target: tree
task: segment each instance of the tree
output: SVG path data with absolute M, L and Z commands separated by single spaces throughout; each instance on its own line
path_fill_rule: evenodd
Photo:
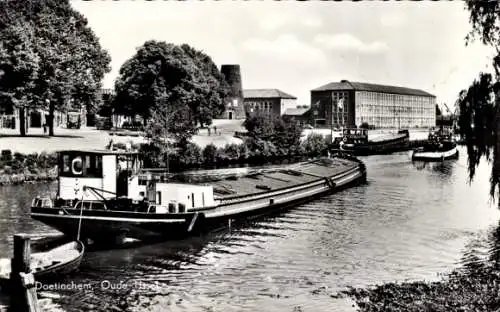
M 284 119 L 280 116 L 274 116 L 259 112 L 249 115 L 243 124 L 252 140 L 252 142 L 256 142 L 263 141 L 271 143 L 276 147 L 281 154 L 288 154 L 293 153 L 300 144 L 300 140 L 303 130 L 303 129 L 299 122 L 292 120 Z
M 19 124 L 21 137 L 26 135 L 26 128 L 25 121 L 26 107 L 32 106 L 32 102 L 33 98 L 28 95 L 34 90 L 34 80 L 36 79 L 40 60 L 33 47 L 34 29 L 29 23 L 22 19 L 20 19 L 5 26 L 0 33 L 0 104 L 3 111 L 13 113 L 14 109 L 19 109 L 20 125 Z
M 438 104 L 436 104 L 436 116 L 442 116 L 442 112 Z
M 205 124 L 211 124 L 211 120 L 216 116 L 222 114 L 225 108 L 224 99 L 229 95 L 230 87 L 225 78 L 209 56 L 197 50 L 186 44 L 182 44 L 181 47 L 187 55 L 191 57 L 197 66 L 205 73 L 209 75 L 207 81 L 210 87 L 208 91 L 208 96 L 201 99 L 199 106 L 200 113 L 196 115 L 196 117 L 201 127 Z
M 272 141 L 274 134 L 274 126 L 273 119 L 268 115 L 264 113 L 258 111 L 247 116 L 243 124 L 243 125 L 248 132 L 248 134 L 251 138 L 264 140 L 265 141 Z
M 72 8 L 68 0 L 29 0 L 20 2 L 13 0 L 5 0 L 0 2 L 0 24 L 2 30 L 6 29 L 17 20 L 22 20 L 27 25 L 32 25 L 33 32 L 32 49 L 39 59 L 39 65 L 35 76 L 29 81 L 33 86 L 26 95 L 29 99 L 30 107 L 44 106 L 49 108 L 49 135 L 53 135 L 53 116 L 56 109 L 66 111 L 69 104 L 78 108 L 84 105 L 92 111 L 98 103 L 98 98 L 104 74 L 109 71 L 110 56 L 99 45 L 98 39 L 87 25 L 87 20 L 79 13 Z
M 222 77 L 217 68 L 208 56 L 186 45 L 179 46 L 157 41 L 148 41 L 140 47 L 135 55 L 124 63 L 120 69 L 115 85 L 116 95 L 115 110 L 119 113 L 129 116 L 139 115 L 153 124 L 148 128 L 152 130 L 159 127 L 167 130 L 169 134 L 183 141 L 194 133 L 198 123 L 209 123 L 224 106 L 222 95 L 226 93 L 221 79 Z M 163 117 L 159 119 L 154 116 L 160 113 Z
M 479 38 L 483 44 L 493 47 L 497 53 L 493 60 L 494 76 L 480 72 L 479 79 L 474 80 L 469 88 L 460 92 L 457 104 L 460 110 L 458 125 L 459 134 L 465 139 L 467 145 L 469 180 L 474 179 L 475 170 L 483 156 L 492 163 L 492 170 L 490 180 L 490 194 L 493 198 L 500 183 L 500 129 L 499 125 L 500 121 L 500 92 L 499 84 L 500 78 L 500 5 L 498 1 L 484 1 L 466 0 L 466 6 L 469 11 L 472 29 L 466 38 L 466 45 Z

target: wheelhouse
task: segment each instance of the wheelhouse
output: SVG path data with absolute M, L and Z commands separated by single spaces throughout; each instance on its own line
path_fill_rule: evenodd
M 65 199 L 95 199 L 95 194 L 89 194 L 83 187 L 87 187 L 104 190 L 106 191 L 105 197 L 110 197 L 127 196 L 129 191 L 129 177 L 136 175 L 142 167 L 142 162 L 137 152 L 126 152 L 91 150 L 67 150 L 58 153 L 58 165 L 59 170 L 58 179 L 59 184 L 58 193 L 58 198 Z

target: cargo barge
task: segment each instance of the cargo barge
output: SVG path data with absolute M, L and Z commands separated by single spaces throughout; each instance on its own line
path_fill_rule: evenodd
M 368 133 L 368 129 L 343 129 L 342 136 L 334 139 L 333 147 L 348 152 L 352 153 L 357 156 L 363 156 L 381 154 L 389 154 L 395 152 L 409 150 L 410 145 L 409 134 L 409 130 L 400 130 L 396 133 L 390 133 L 369 139 Z
M 70 150 L 58 152 L 59 169 L 57 194 L 53 197 L 36 197 L 33 201 L 31 209 L 31 217 L 48 225 L 68 235 L 74 235 L 79 232 L 82 238 L 94 241 L 107 241 L 122 237 L 126 237 L 141 240 L 156 239 L 172 239 L 207 231 L 228 224 L 228 220 L 237 221 L 266 214 L 310 200 L 366 181 L 366 169 L 364 164 L 355 157 L 339 152 L 329 158 L 323 158 L 245 176 L 206 183 L 180 183 L 171 181 L 162 176 L 144 172 L 139 154 L 130 152 L 87 150 Z

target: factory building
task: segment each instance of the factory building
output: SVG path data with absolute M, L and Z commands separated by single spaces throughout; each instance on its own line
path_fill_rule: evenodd
M 243 90 L 245 107 L 248 113 L 257 112 L 257 111 L 272 115 L 279 116 L 283 115 L 287 109 L 293 108 L 297 108 L 297 98 L 294 96 L 277 89 L 247 89 Z
M 333 82 L 315 89 L 311 90 L 311 103 L 316 127 L 358 127 L 364 124 L 378 128 L 424 128 L 436 126 L 436 117 L 435 113 L 436 97 L 422 90 L 368 83 L 352 82 L 345 80 L 338 82 Z

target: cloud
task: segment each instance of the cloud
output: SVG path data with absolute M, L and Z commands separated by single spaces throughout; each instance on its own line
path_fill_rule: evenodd
M 324 53 L 319 49 L 300 40 L 294 35 L 290 34 L 284 34 L 273 40 L 267 40 L 259 38 L 251 38 L 246 40 L 242 45 L 243 49 L 252 52 L 278 57 L 283 61 L 312 62 L 318 62 L 318 60 L 323 60 L 325 57 Z
M 388 50 L 390 48 L 384 42 L 378 41 L 374 41 L 370 43 L 365 43 L 356 37 L 350 34 L 345 33 L 343 34 L 319 34 L 314 38 L 314 42 L 327 48 L 334 50 L 345 52 L 349 52 L 349 51 L 362 53 L 373 54 L 382 53 Z

